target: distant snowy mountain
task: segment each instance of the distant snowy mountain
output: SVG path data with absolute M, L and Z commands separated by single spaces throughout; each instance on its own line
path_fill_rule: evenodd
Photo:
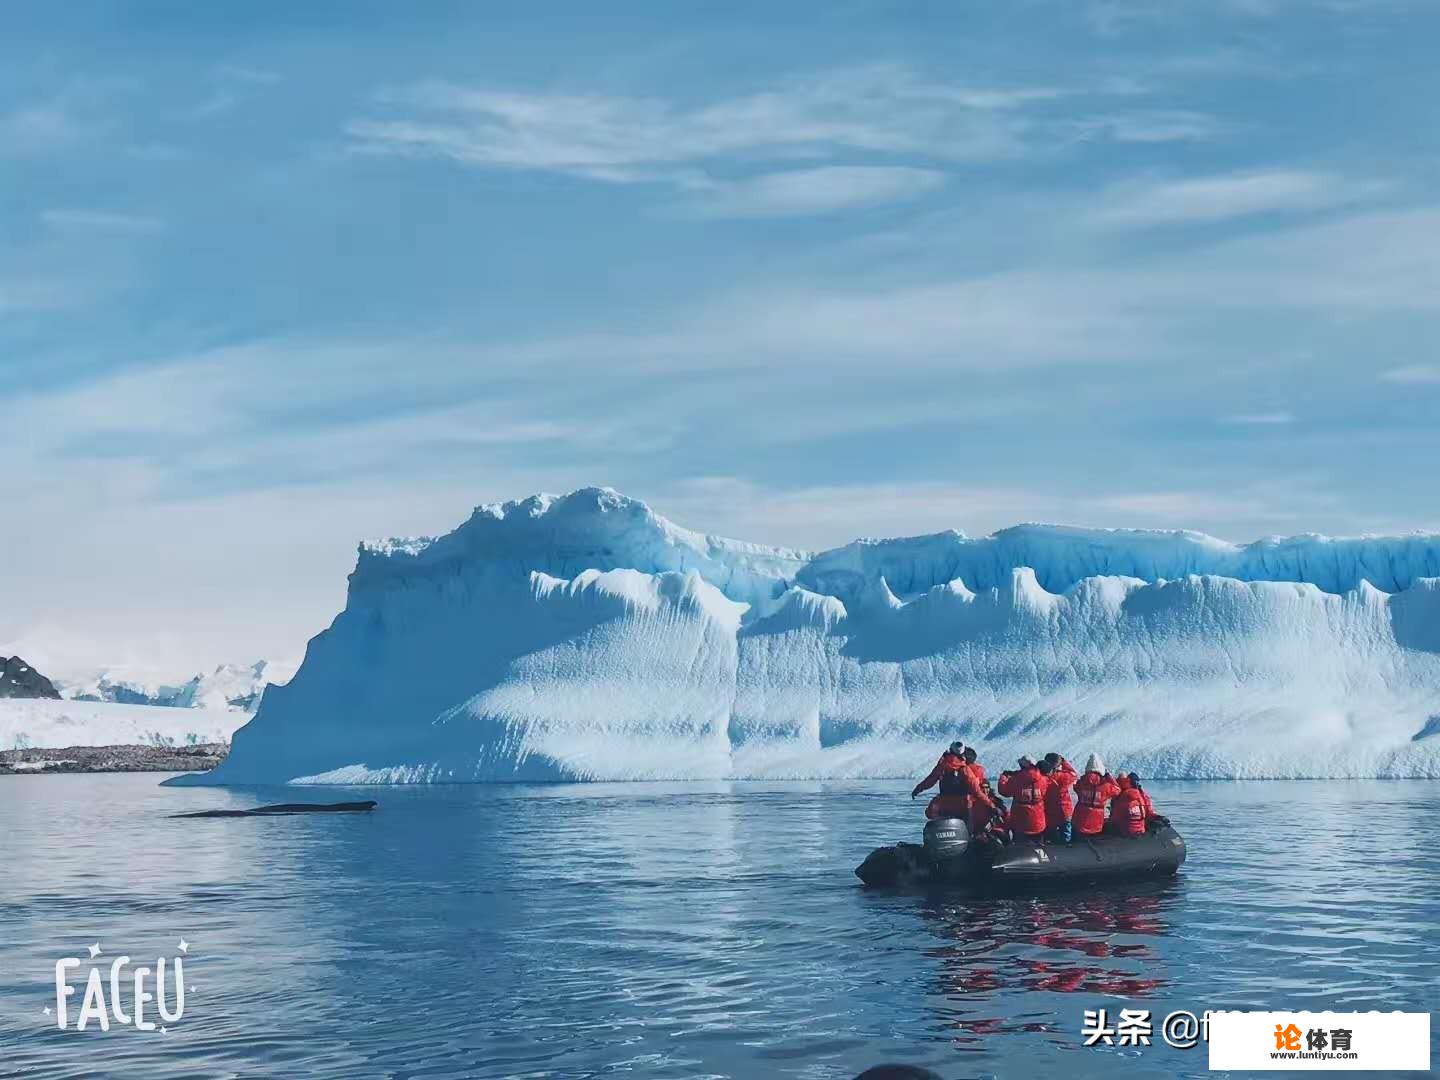
M 192 783 L 914 776 L 928 768 L 939 746 L 957 737 L 978 745 L 987 764 L 1002 767 L 1021 753 L 1102 751 L 1112 764 L 1160 776 L 1440 776 L 1440 536 L 1270 539 L 1240 547 L 1197 533 L 1021 526 L 975 540 L 956 532 L 896 540 L 863 540 L 818 555 L 727 540 L 684 530 L 609 488 L 482 507 L 448 536 L 362 546 L 343 613 L 313 640 L 294 680 L 271 689 L 221 767 Z
M 262 660 L 249 665 L 221 665 L 209 674 L 197 674 L 185 682 L 174 684 L 125 672 L 101 671 L 85 679 L 63 684 L 62 694 L 68 700 L 185 708 L 198 708 L 254 712 L 267 683 L 283 682 L 293 674 L 293 668 Z

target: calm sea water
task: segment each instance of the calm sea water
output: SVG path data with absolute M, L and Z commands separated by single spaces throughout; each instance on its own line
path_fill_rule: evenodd
M 1265 1008 L 1434 1010 L 1440 1003 L 1440 792 L 1429 782 L 1151 784 L 1157 804 L 1189 840 L 1190 859 L 1176 880 L 1126 890 L 985 901 L 864 891 L 851 870 L 874 845 L 918 835 L 921 804 L 906 799 L 909 781 L 856 784 L 722 784 L 364 789 L 382 805 L 372 816 L 170 820 L 170 812 L 296 799 L 295 791 L 171 790 L 145 775 L 12 778 L 0 781 L 0 1075 L 370 1077 L 848 1077 L 882 1060 L 925 1064 L 946 1076 L 1012 1076 L 1059 1068 L 1069 1077 L 1207 1075 L 1204 1050 L 1081 1048 L 1083 1010 Z M 58 1032 L 42 1009 L 54 1003 L 54 962 L 101 945 L 101 958 L 173 956 L 180 937 L 188 940 L 186 1014 L 164 1034 L 123 1029 Z M 341 799 L 351 792 L 324 788 L 310 797 Z

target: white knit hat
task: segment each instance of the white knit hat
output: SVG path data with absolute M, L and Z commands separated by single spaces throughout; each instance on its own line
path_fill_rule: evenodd
M 1092 753 L 1086 762 L 1085 771 L 1103 774 L 1106 772 L 1104 762 L 1098 753 Z

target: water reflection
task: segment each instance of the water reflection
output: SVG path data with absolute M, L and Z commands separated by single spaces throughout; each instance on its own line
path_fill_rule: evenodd
M 934 893 L 917 900 L 916 911 L 925 929 L 940 942 L 922 949 L 922 955 L 934 964 L 935 1019 L 958 1050 L 979 1049 L 989 1038 L 1015 1032 L 1047 1035 L 1052 1043 L 1063 1043 L 1070 1032 L 1050 1020 L 1031 1018 L 1008 1003 L 1017 994 L 1036 993 L 1107 995 L 1139 1002 L 1154 995 L 1168 984 L 1164 959 L 1151 940 L 1171 932 L 1166 909 L 1178 900 L 1180 885 L 1173 880 L 1146 885 L 1136 891 L 1073 893 L 1031 899 L 963 897 Z
M 1421 1008 L 1432 1006 L 1440 963 L 1434 857 L 1425 839 L 1440 830 L 1440 806 L 1428 785 L 1190 785 L 1162 788 L 1165 806 L 1191 844 L 1180 878 L 1120 889 L 1015 899 L 862 890 L 850 871 L 873 846 L 919 832 L 907 785 L 623 785 L 385 789 L 377 813 L 356 819 L 173 821 L 163 815 L 208 805 L 285 801 L 284 793 L 157 789 L 152 778 L 34 778 L 0 784 L 0 840 L 8 867 L 0 886 L 0 1066 L 46 1076 L 294 1075 L 353 1078 L 388 1075 L 728 1077 L 850 1078 L 870 1064 L 902 1058 L 950 1075 L 1011 1075 L 1016 1057 L 1071 1077 L 1110 1076 L 1117 1058 L 1078 1046 L 1085 1008 Z M 163 1043 L 124 1032 L 105 1039 L 70 1039 L 42 1023 L 54 958 L 91 940 L 161 953 L 181 930 L 191 943 L 201 990 Z M 1173 1076 L 1203 1070 L 1204 1058 L 1153 1047 L 1143 1062 Z M 1363 803 L 1364 816 L 1336 812 Z

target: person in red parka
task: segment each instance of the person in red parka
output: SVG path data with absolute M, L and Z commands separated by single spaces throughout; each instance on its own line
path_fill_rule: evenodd
M 1171 825 L 1169 819 L 1156 811 L 1148 791 L 1144 790 L 1136 773 L 1130 771 L 1125 778 L 1132 789 L 1138 792 L 1144 804 L 1147 831 L 1153 825 L 1165 826 Z
M 966 764 L 973 782 L 969 789 L 970 799 L 969 825 L 972 836 L 979 837 L 991 826 L 997 815 L 997 803 L 988 785 L 984 768 L 978 763 L 976 750 L 972 747 L 966 747 L 962 755 Z
M 1131 787 L 1140 792 L 1144 802 L 1146 811 L 1147 819 L 1158 817 L 1149 794 L 1145 791 L 1141 785 L 1140 779 L 1136 773 L 1130 772 L 1126 777 Z
M 972 779 L 969 822 L 972 836 L 978 837 L 997 825 L 1004 832 L 1004 806 L 988 782 L 985 768 L 977 761 L 977 753 L 974 747 L 966 747 L 963 756 Z
M 1136 774 L 1132 773 L 1121 777 L 1118 783 L 1120 791 L 1113 799 L 1106 825 L 1106 830 L 1117 835 L 1140 836 L 1146 832 L 1148 820 L 1152 810 L 1148 795 L 1140 788 Z
M 1106 804 L 1121 792 L 1119 785 L 1107 772 L 1099 755 L 1091 754 L 1086 764 L 1086 770 L 1075 783 L 1076 805 L 1073 816 L 1073 831 L 1082 836 L 1092 836 L 1100 834 L 1104 829 Z
M 971 746 L 965 748 L 962 756 L 979 784 L 984 785 L 986 780 L 986 773 L 984 767 L 978 763 L 975 747 Z
M 943 753 L 930 773 L 912 789 L 912 799 L 932 786 L 939 785 L 939 793 L 927 805 L 925 812 L 927 819 L 950 817 L 969 818 L 972 793 L 978 793 L 978 787 L 975 783 L 963 756 L 964 746 L 958 741 L 951 744 L 947 751 Z
M 912 790 L 912 799 L 939 782 L 944 772 L 958 770 L 967 766 L 964 757 L 965 747 L 959 740 L 951 743 L 946 751 L 941 755 L 933 769 Z
M 1011 831 L 1017 836 L 1035 842 L 1043 841 L 1045 830 L 1045 799 L 1051 783 L 1027 756 L 1019 759 L 1020 770 L 1001 772 L 998 788 L 1000 794 L 1012 797 L 1009 819 Z
M 1051 752 L 1037 765 L 1041 772 L 1051 780 L 1051 786 L 1046 795 L 1046 832 L 1050 839 L 1062 843 L 1070 843 L 1072 838 L 1072 820 L 1074 809 L 1073 789 L 1078 777 L 1073 767 L 1062 755 Z

